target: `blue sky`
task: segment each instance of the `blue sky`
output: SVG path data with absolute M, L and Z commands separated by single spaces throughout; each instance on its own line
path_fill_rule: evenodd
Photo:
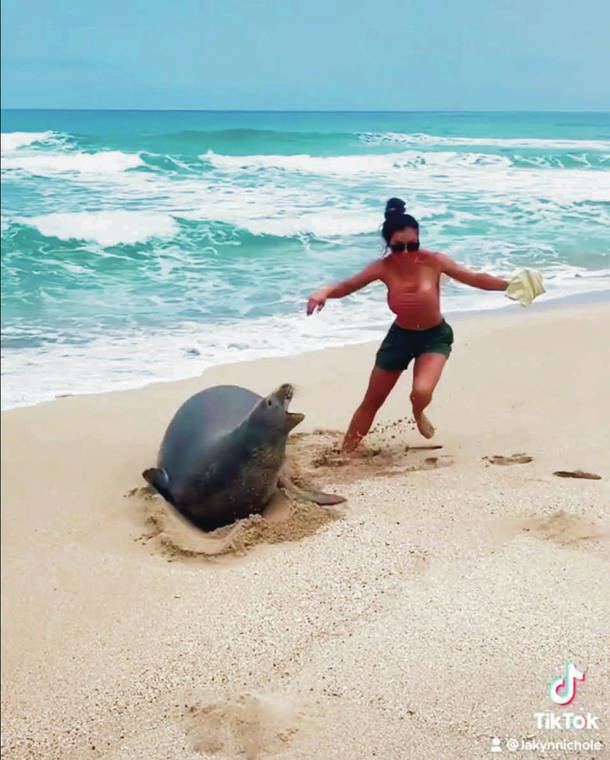
M 610 110 L 610 4 L 605 0 L 417 0 L 213 0 L 97 0 L 4 0 L 2 24 L 2 106 L 8 108 L 103 108 L 353 110 Z

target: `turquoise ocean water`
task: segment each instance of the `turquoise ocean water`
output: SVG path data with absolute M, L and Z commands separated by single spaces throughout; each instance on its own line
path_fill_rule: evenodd
M 321 284 L 348 276 L 381 253 L 380 226 L 387 197 L 404 197 L 409 211 L 420 220 L 422 245 L 445 253 L 478 270 L 505 276 L 526 265 L 543 271 L 548 298 L 610 289 L 610 113 L 317 113 L 66 111 L 3 111 L 2 116 L 2 362 L 3 408 L 28 404 L 66 394 L 135 387 L 155 380 L 191 376 L 214 364 L 380 338 L 391 322 L 383 285 L 377 284 L 341 301 L 331 301 L 320 315 L 304 317 L 306 295 Z M 500 308 L 508 303 L 502 294 L 482 292 L 449 281 L 443 285 L 444 311 Z

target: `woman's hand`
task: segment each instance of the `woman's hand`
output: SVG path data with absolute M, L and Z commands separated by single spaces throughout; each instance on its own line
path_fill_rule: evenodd
M 307 315 L 310 315 L 316 311 L 320 311 L 324 306 L 328 296 L 329 288 L 322 288 L 317 291 L 310 296 L 307 302 Z

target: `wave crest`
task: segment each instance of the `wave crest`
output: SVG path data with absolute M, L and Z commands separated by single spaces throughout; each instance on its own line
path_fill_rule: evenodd
M 241 156 L 224 155 L 209 151 L 199 156 L 202 161 L 209 162 L 214 168 L 232 171 L 256 171 L 262 169 L 274 169 L 314 174 L 335 175 L 345 176 L 390 171 L 394 169 L 410 169 L 426 166 L 443 169 L 453 166 L 462 167 L 485 166 L 511 166 L 510 158 L 493 154 L 447 152 L 437 153 L 424 153 L 415 151 L 381 154 L 360 154 L 340 156 L 314 156 L 307 154 L 284 155 L 272 154 Z
M 138 154 L 127 154 L 120 151 L 102 151 L 93 154 L 79 152 L 69 153 L 51 152 L 23 155 L 12 155 L 3 158 L 3 170 L 17 170 L 36 175 L 52 175 L 63 174 L 94 175 L 113 174 L 140 166 L 144 163 Z
M 16 220 L 22 224 L 34 227 L 44 236 L 58 238 L 64 240 L 78 239 L 92 241 L 106 247 L 122 244 L 133 244 L 146 241 L 154 237 L 172 237 L 178 229 L 176 222 L 169 214 L 162 214 L 155 212 L 114 210 L 65 213 L 56 213 Z
M 596 150 L 605 151 L 610 150 L 610 140 L 563 139 L 541 138 L 514 138 L 468 137 L 456 136 L 452 137 L 431 135 L 424 133 L 369 132 L 358 133 L 360 141 L 367 144 L 376 145 L 387 143 L 396 143 L 423 146 L 485 146 L 507 148 L 534 148 L 548 150 Z
M 9 153 L 38 142 L 43 142 L 48 140 L 53 137 L 56 133 L 48 130 L 43 132 L 17 132 L 1 133 L 0 138 L 2 154 Z

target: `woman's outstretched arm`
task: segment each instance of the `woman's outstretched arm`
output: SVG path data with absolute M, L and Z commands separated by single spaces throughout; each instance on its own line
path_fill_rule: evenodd
M 319 289 L 310 296 L 307 303 L 307 314 L 309 315 L 322 309 L 325 303 L 328 298 L 341 298 L 360 289 L 370 283 L 381 278 L 382 274 L 382 263 L 379 259 L 368 265 L 362 270 L 352 277 L 348 279 L 335 284 Z
M 508 287 L 509 281 L 484 273 L 474 272 L 459 264 L 444 254 L 437 254 L 437 257 L 441 264 L 441 272 L 451 277 L 456 280 L 480 289 L 503 291 Z

